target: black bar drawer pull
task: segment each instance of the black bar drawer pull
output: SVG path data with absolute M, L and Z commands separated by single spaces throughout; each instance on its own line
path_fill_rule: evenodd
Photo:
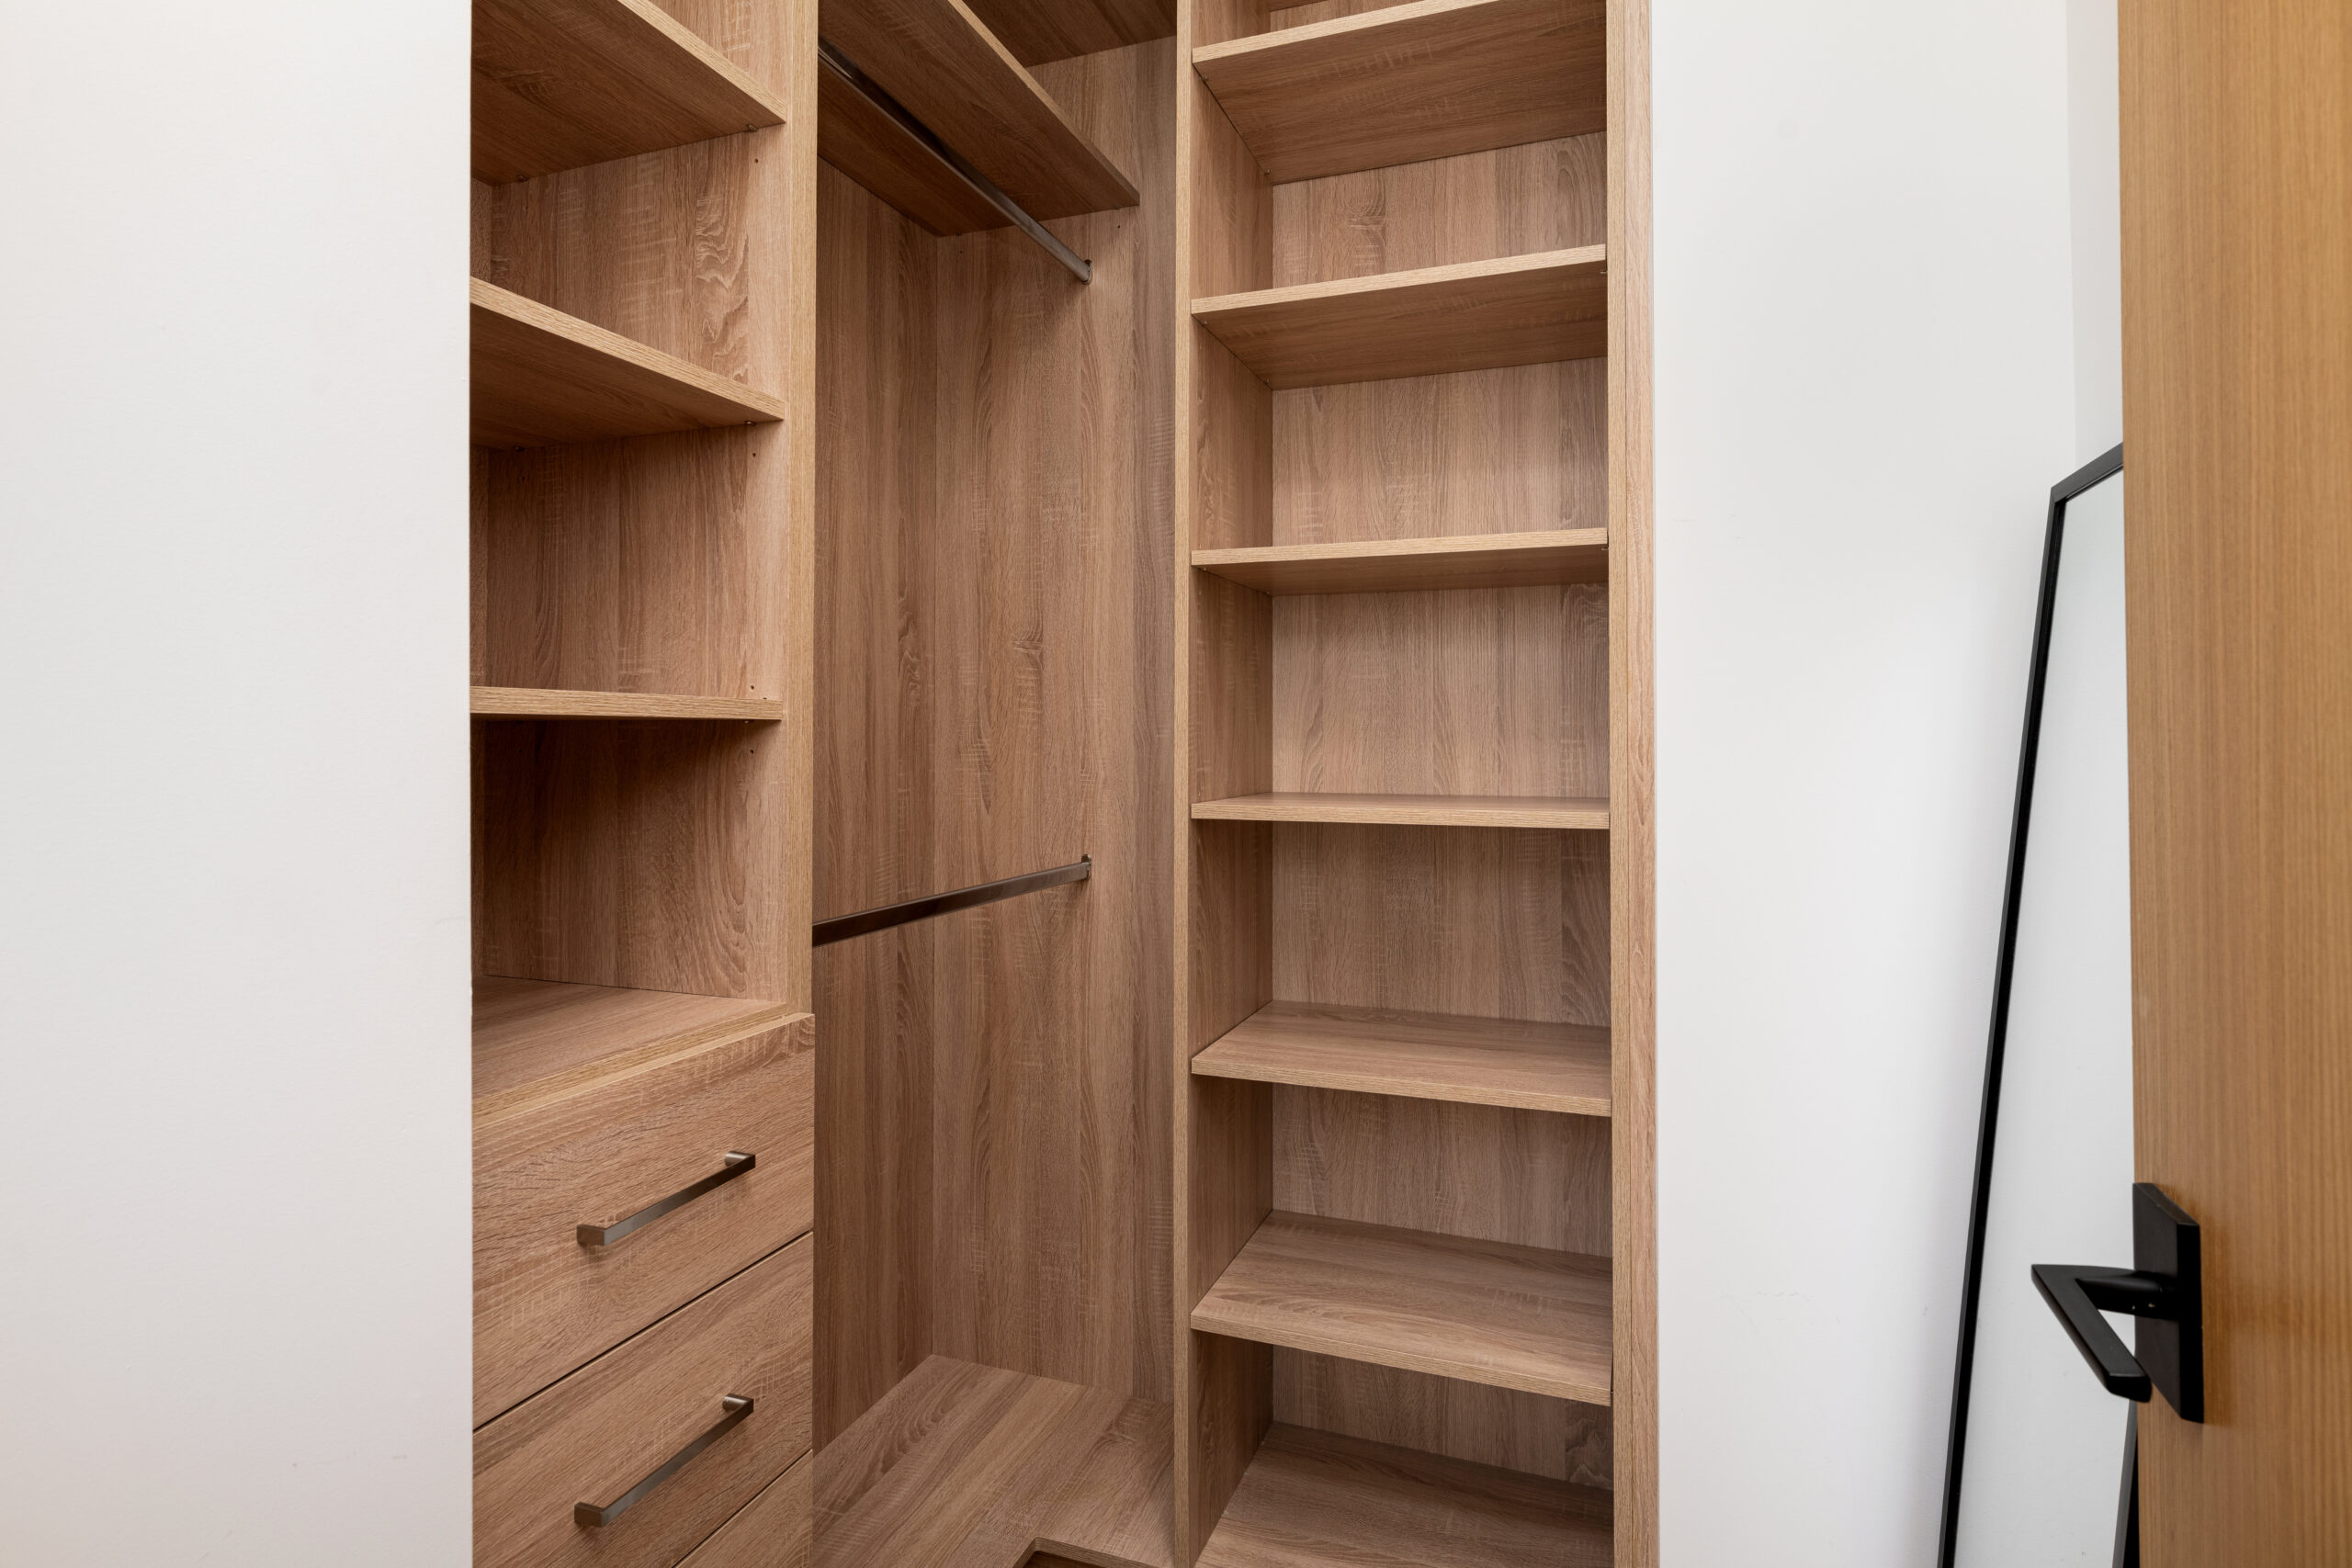
M 753 1413 L 754 1400 L 749 1396 L 726 1395 L 721 1402 L 726 1413 L 719 1420 L 679 1450 L 675 1455 L 609 1505 L 600 1506 L 582 1501 L 574 1506 L 575 1522 L 585 1528 L 597 1528 L 610 1524 L 724 1434 Z
M 611 1225 L 579 1224 L 576 1234 L 581 1246 L 607 1246 L 691 1201 L 755 1168 L 756 1157 L 752 1153 L 729 1152 L 725 1155 L 723 1168 Z

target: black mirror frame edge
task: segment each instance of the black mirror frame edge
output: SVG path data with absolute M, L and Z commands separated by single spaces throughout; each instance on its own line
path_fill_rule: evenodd
M 1938 1559 L 1939 1568 L 1955 1568 L 1962 1476 L 2000 1089 L 2043 698 L 2066 508 L 2072 500 L 2123 470 L 2123 448 L 2120 444 L 2054 485 L 2050 495 L 2001 917 L 1970 1213 Z

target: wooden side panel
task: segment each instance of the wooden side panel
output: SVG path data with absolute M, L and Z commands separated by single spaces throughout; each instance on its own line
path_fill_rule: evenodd
M 1273 1357 L 1275 1420 L 1604 1489 L 1611 1484 L 1611 1410 L 1607 1407 L 1279 1348 Z
M 1283 597 L 1273 605 L 1272 790 L 1595 797 L 1608 789 L 1606 590 L 1599 584 Z
M 2133 927 L 2135 1168 L 2197 1217 L 2203 1237 L 2207 1421 L 2185 1424 L 2158 1398 L 2140 1416 L 2143 1559 L 2153 1568 L 2345 1561 L 2352 1551 L 2352 11 L 2331 0 L 2221 7 L 2132 0 L 2120 11 L 2123 358 Z
M 1269 285 L 1278 288 L 1598 244 L 1605 239 L 1605 154 L 1602 136 L 1589 134 L 1279 185 L 1272 188 L 1272 273 Z
M 1283 824 L 1274 828 L 1274 901 L 1283 917 L 1274 928 L 1273 989 L 1283 999 L 1591 1024 L 1609 1022 L 1609 851 L 1602 834 L 1544 830 Z
M 1612 1043 L 1612 1256 L 1614 1560 L 1617 1568 L 1657 1568 L 1658 1542 L 1655 1055 L 1656 1031 L 1652 470 L 1649 0 L 1611 0 L 1607 13 L 1609 193 L 1608 525 L 1611 530 L 1611 825 L 1609 836 L 1609 1013 Z
M 1284 390 L 1272 395 L 1272 543 L 1283 545 L 1607 526 L 1609 521 L 1607 396 L 1610 360 L 1583 360 L 1430 377 Z

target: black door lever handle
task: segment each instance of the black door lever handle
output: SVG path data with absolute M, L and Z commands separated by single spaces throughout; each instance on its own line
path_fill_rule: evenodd
M 2152 1183 L 2136 1183 L 2133 1189 L 2134 1269 L 2064 1264 L 2035 1264 L 2030 1268 L 2033 1282 L 2108 1393 L 2145 1403 L 2159 1388 L 2184 1420 L 2202 1421 L 2202 1392 L 2200 1244 L 2198 1224 Z M 2101 1314 L 2103 1311 L 2127 1314 L 2140 1320 L 2136 1356 Z

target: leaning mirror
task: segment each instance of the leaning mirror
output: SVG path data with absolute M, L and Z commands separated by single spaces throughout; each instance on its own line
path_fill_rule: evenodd
M 2124 488 L 2120 446 L 2055 487 L 2050 505 L 2002 918 L 1973 1189 L 1942 1524 L 1941 1568 L 2024 1568 L 2116 1562 L 2128 1488 L 2128 1412 L 2090 1377 L 2030 1279 L 2030 1264 L 2055 1258 L 2131 1257 L 2132 1164 L 2128 766 L 2124 623 Z

